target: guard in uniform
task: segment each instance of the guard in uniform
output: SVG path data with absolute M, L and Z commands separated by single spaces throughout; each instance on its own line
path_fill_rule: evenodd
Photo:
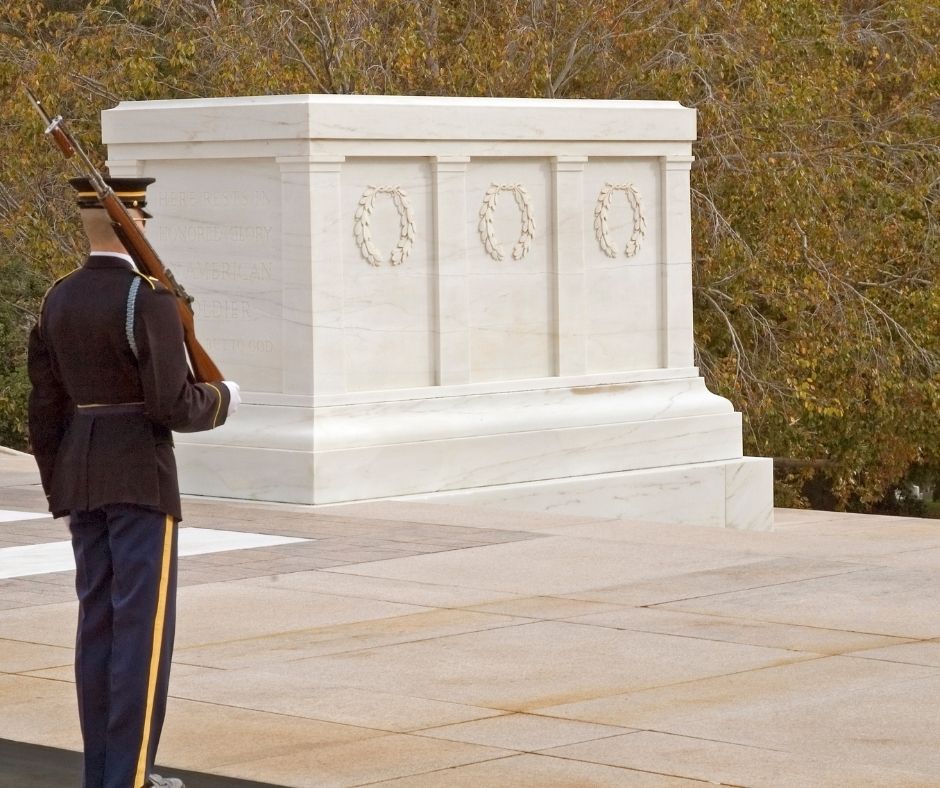
M 202 431 L 221 425 L 240 403 L 238 386 L 232 382 L 196 383 L 189 370 L 175 297 L 164 286 L 140 273 L 114 232 L 109 219 L 87 179 L 73 179 L 91 251 L 84 265 L 57 281 L 44 297 L 39 320 L 30 335 L 28 365 L 32 388 L 29 404 L 30 437 L 52 516 L 68 520 L 75 558 L 79 615 L 75 662 L 79 713 L 84 744 L 83 788 L 183 788 L 181 780 L 154 775 L 152 769 L 164 718 L 175 623 L 177 528 L 181 510 L 171 431 Z M 137 221 L 146 222 L 146 188 L 153 178 L 114 178 L 107 181 Z

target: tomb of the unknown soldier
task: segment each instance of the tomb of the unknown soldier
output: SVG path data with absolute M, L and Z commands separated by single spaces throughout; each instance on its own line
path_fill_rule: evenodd
M 741 418 L 730 402 L 709 391 L 694 364 L 689 176 L 696 130 L 696 112 L 674 102 L 537 100 L 297 95 L 238 98 L 123 102 L 101 116 L 111 175 L 154 177 L 150 239 L 194 299 L 201 341 L 230 378 L 240 381 L 244 400 L 238 419 L 210 433 L 177 436 L 182 491 L 199 495 L 309 504 L 328 504 L 394 498 L 761 530 L 772 527 L 772 461 L 743 456 Z

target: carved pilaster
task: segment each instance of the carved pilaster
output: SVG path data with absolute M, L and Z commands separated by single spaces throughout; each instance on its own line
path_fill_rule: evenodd
M 452 385 L 470 382 L 469 295 L 469 272 L 467 256 L 467 222 L 466 175 L 469 156 L 438 156 L 433 159 L 434 197 L 434 228 L 437 288 L 437 385 Z
M 690 171 L 694 156 L 667 156 L 661 158 L 662 202 L 661 209 L 663 278 L 661 291 L 662 301 L 662 327 L 661 366 L 668 368 L 692 367 L 694 363 L 692 311 L 692 268 L 690 181 Z
M 587 367 L 587 351 L 586 344 L 587 328 L 584 244 L 584 208 L 583 185 L 586 157 L 570 156 L 553 157 L 554 195 L 554 219 L 555 227 L 553 252 L 556 283 L 556 375 L 563 376 L 585 374 Z
M 283 363 L 283 393 L 288 394 L 323 395 L 345 392 L 342 306 L 343 302 L 343 263 L 341 237 L 337 229 L 343 225 L 340 214 L 340 172 L 344 157 L 310 156 L 278 157 L 281 176 L 282 207 L 281 254 L 283 265 L 283 347 L 290 356 Z

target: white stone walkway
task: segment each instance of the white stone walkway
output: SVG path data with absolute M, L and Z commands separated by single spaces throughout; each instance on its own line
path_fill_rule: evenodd
M 543 788 L 550 786 L 938 786 L 940 777 L 940 521 L 779 510 L 774 533 L 753 533 L 400 503 L 366 504 L 323 509 L 189 500 L 184 526 L 299 538 L 310 541 L 182 557 L 180 611 L 171 703 L 159 761 L 183 769 L 289 786 L 349 786 Z M 0 580 L 0 737 L 70 749 L 80 748 L 71 671 L 75 611 L 69 571 Z M 0 509 L 39 512 L 43 502 L 28 464 L 0 456 Z M 0 521 L 0 548 L 60 541 L 66 536 L 50 520 Z

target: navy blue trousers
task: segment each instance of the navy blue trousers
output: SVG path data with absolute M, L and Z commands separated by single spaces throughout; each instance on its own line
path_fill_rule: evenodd
M 79 603 L 75 666 L 80 721 L 84 745 L 83 788 L 141 788 L 148 785 L 164 719 L 175 625 L 178 526 L 173 517 L 158 511 L 130 504 L 113 504 L 91 511 L 72 511 L 70 528 L 76 565 L 76 587 Z

